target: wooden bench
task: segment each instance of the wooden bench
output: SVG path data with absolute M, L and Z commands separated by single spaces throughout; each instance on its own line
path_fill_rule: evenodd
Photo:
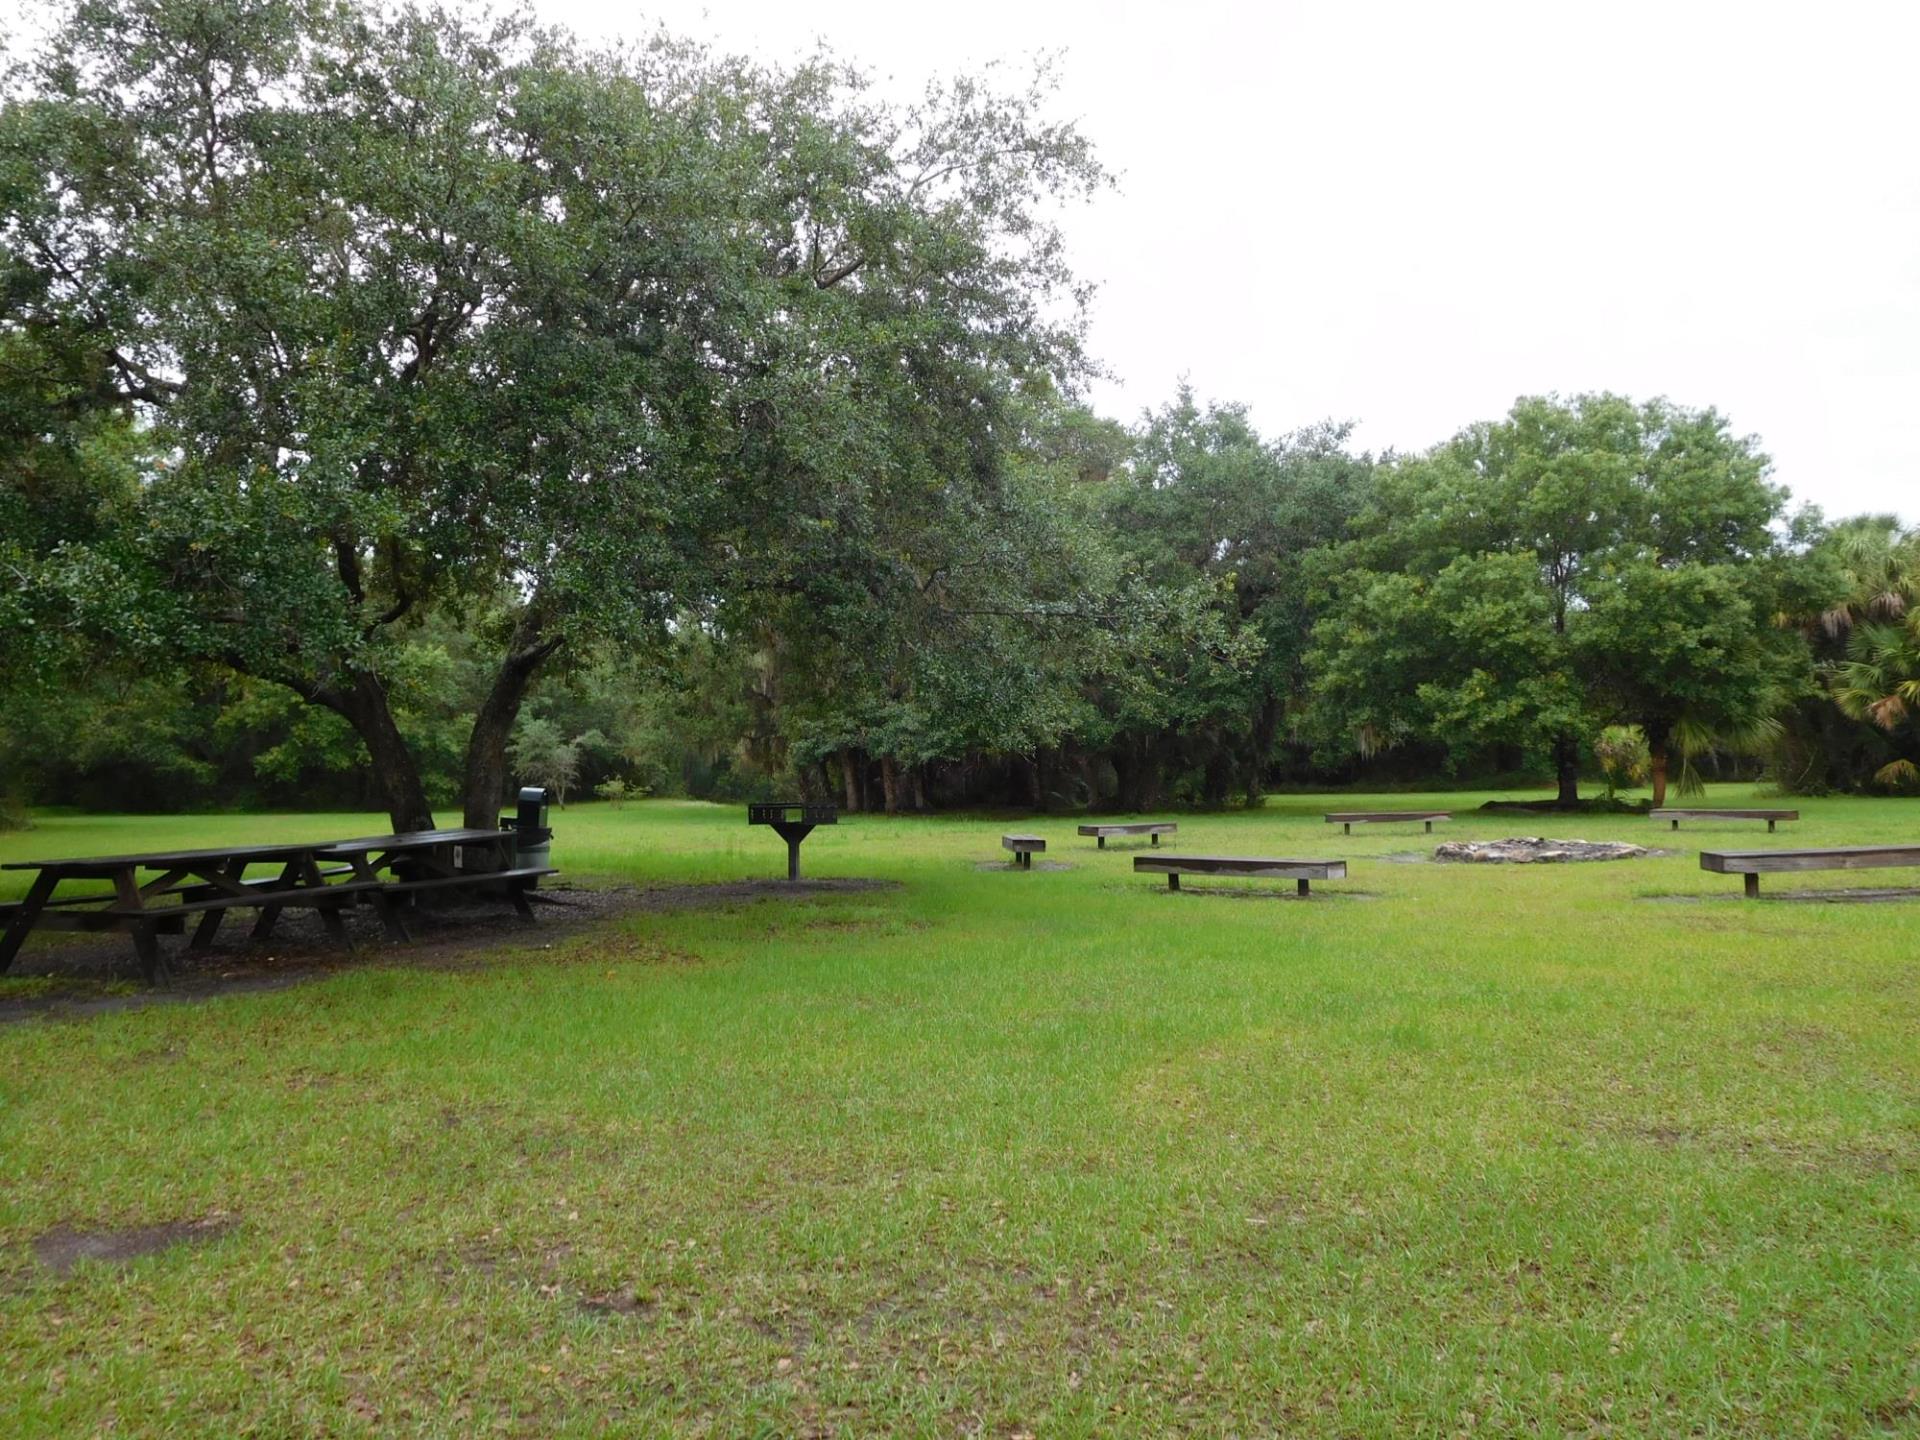
M 1326 823 L 1342 823 L 1344 834 L 1351 834 L 1352 824 L 1424 822 L 1426 833 L 1432 833 L 1433 823 L 1450 821 L 1450 811 L 1388 811 L 1384 812 L 1340 812 L 1325 814 Z
M 1078 835 L 1097 837 L 1098 847 L 1104 850 L 1108 836 L 1149 835 L 1151 845 L 1157 846 L 1159 836 L 1163 834 L 1171 835 L 1177 832 L 1177 822 L 1143 822 L 1142 823 L 1082 825 L 1078 827 Z
M 1703 851 L 1700 856 L 1701 869 L 1714 873 L 1743 875 L 1745 897 L 1758 898 L 1760 874 L 1874 868 L 1920 867 L 1920 845 L 1902 846 L 1857 846 L 1799 850 Z
M 1019 868 L 1030 869 L 1033 854 L 1045 852 L 1046 842 L 1044 838 L 1032 835 L 1007 834 L 1002 836 L 1001 843 L 1003 849 L 1012 852 L 1015 858 L 1014 862 Z
M 1671 821 L 1671 830 L 1678 831 L 1682 819 L 1766 820 L 1768 833 L 1774 833 L 1778 821 L 1796 821 L 1800 818 L 1798 810 L 1784 809 L 1718 809 L 1696 808 L 1662 808 L 1649 810 L 1649 817 L 1656 820 L 1665 819 Z
M 1167 875 L 1170 890 L 1178 892 L 1180 876 L 1185 874 L 1238 876 L 1297 880 L 1297 894 L 1303 897 L 1310 895 L 1310 880 L 1344 878 L 1347 874 L 1346 862 L 1341 860 L 1263 858 L 1259 857 L 1163 855 L 1135 857 L 1134 870 L 1140 873 L 1163 873 Z

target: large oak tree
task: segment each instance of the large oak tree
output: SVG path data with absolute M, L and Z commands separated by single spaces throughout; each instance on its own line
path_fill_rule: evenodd
M 321 0 L 81 0 L 43 51 L 14 76 L 0 123 L 0 221 L 6 334 L 84 375 L 76 391 L 131 418 L 155 457 L 123 526 L 69 538 L 50 565 L 73 628 L 165 666 L 210 661 L 285 686 L 347 719 L 364 742 L 396 828 L 430 824 L 429 797 L 388 693 L 393 652 L 407 628 L 438 612 L 486 626 L 499 658 L 468 743 L 463 806 L 469 823 L 489 823 L 502 795 L 510 730 L 537 672 L 599 642 L 634 643 L 690 611 L 753 588 L 800 593 L 859 558 L 877 499 L 903 487 L 995 487 L 1003 465 L 1005 414 L 1025 386 L 1072 384 L 1079 370 L 1079 291 L 1064 264 L 1048 207 L 1103 178 L 1077 134 L 1043 122 L 1044 86 L 1002 94 L 967 80 L 932 88 L 921 105 L 889 107 L 830 59 L 773 71 L 662 41 L 598 52 L 527 20 Z

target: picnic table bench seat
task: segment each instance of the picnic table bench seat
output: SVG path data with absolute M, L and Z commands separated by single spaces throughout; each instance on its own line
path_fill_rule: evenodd
M 1327 813 L 1324 817 L 1326 823 L 1342 823 L 1344 834 L 1350 834 L 1353 824 L 1424 822 L 1426 833 L 1432 833 L 1433 823 L 1450 821 L 1451 813 L 1443 810 L 1415 810 L 1411 811 L 1340 812 Z
M 1766 820 L 1768 833 L 1775 833 L 1777 823 L 1783 821 L 1796 821 L 1801 817 L 1796 809 L 1780 809 L 1664 807 L 1649 810 L 1649 819 L 1670 821 L 1671 830 L 1678 831 L 1681 819 Z
M 1078 835 L 1085 837 L 1096 837 L 1098 848 L 1105 849 L 1107 837 L 1145 834 L 1149 836 L 1151 845 L 1158 846 L 1160 835 L 1177 833 L 1177 822 L 1132 822 L 1107 824 L 1083 824 L 1078 827 Z
M 1873 868 L 1920 868 L 1920 845 L 1870 845 L 1783 850 L 1703 851 L 1700 856 L 1701 869 L 1711 872 L 1742 875 L 1746 899 L 1759 898 L 1761 874 Z
M 1170 890 L 1178 891 L 1181 874 L 1241 876 L 1255 878 L 1294 879 L 1298 895 L 1310 896 L 1310 881 L 1346 878 L 1347 868 L 1345 860 L 1231 856 L 1170 855 L 1140 856 L 1134 859 L 1134 871 L 1141 873 L 1162 873 L 1167 875 Z

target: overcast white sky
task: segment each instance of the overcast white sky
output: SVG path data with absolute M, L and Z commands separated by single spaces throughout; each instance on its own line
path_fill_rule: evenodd
M 1102 287 L 1092 315 L 1092 349 L 1117 377 L 1094 394 L 1099 408 L 1126 419 L 1168 397 L 1184 372 L 1204 396 L 1245 401 L 1268 431 L 1330 417 L 1357 420 L 1363 446 L 1422 448 L 1532 392 L 1605 389 L 1718 407 L 1776 457 L 1777 477 L 1833 515 L 1887 508 L 1920 522 L 1920 4 L 1708 0 L 1463 3 L 1090 3 L 1041 0 L 657 0 L 643 9 L 596 0 L 534 0 L 542 14 L 590 34 L 641 33 L 653 24 L 767 58 L 788 58 L 822 40 L 894 84 L 916 89 L 927 75 L 1042 51 L 1065 51 L 1060 115 L 1078 120 L 1122 185 L 1068 220 L 1077 269 Z

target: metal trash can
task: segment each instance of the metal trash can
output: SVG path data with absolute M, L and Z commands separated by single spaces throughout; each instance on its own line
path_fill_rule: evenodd
M 547 868 L 550 864 L 552 832 L 549 823 L 549 792 L 543 787 L 523 787 L 519 792 L 516 814 L 501 817 L 501 828 L 515 831 L 516 864 L 518 868 Z

